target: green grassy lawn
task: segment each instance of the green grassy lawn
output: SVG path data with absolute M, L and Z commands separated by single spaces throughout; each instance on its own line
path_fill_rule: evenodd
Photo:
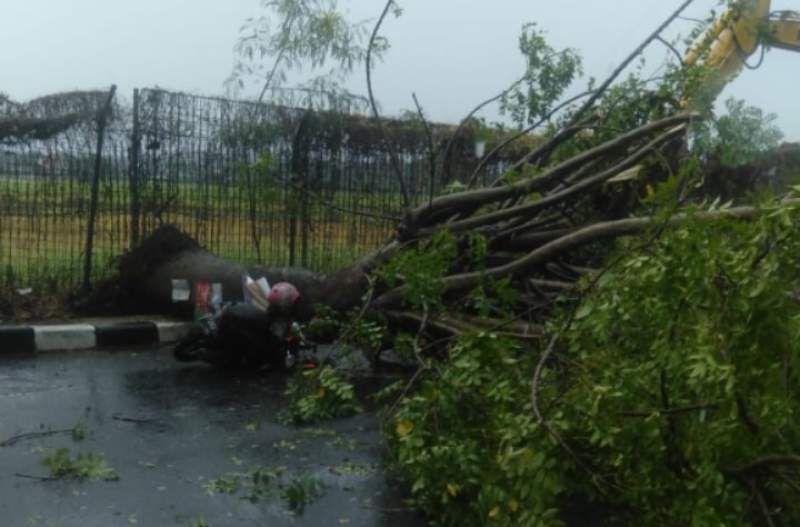
M 382 245 L 395 228 L 394 221 L 351 214 L 350 209 L 397 217 L 402 208 L 400 196 L 393 194 L 340 191 L 311 196 L 302 204 L 299 193 L 262 182 L 252 185 L 239 181 L 229 185 L 180 182 L 157 187 L 146 185 L 141 190 L 141 232 L 150 232 L 161 224 L 175 224 L 210 250 L 222 256 L 250 264 L 281 265 L 303 265 L 321 272 L 333 270 Z M 18 177 L 0 174 L 0 268 L 5 285 L 26 286 L 51 282 L 62 287 L 74 285 L 80 280 L 90 204 L 90 185 L 75 178 Z M 127 180 L 121 178 L 101 181 L 93 258 L 94 278 L 106 277 L 113 267 L 114 258 L 131 246 L 131 195 Z M 292 223 L 295 227 L 295 254 L 292 260 L 290 252 Z M 303 261 L 303 238 L 307 247 Z

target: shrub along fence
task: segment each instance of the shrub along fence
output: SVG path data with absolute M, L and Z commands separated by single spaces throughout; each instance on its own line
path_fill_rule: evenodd
M 49 287 L 61 289 L 89 284 L 108 275 L 116 258 L 162 224 L 176 224 L 211 251 L 247 263 L 302 266 L 321 271 L 329 270 L 383 244 L 392 234 L 402 210 L 399 173 L 413 202 L 418 203 L 445 187 L 439 160 L 431 164 L 430 145 L 441 149 L 448 127 L 433 126 L 432 136 L 420 122 L 384 120 L 379 127 L 365 117 L 328 108 L 305 109 L 197 96 L 154 89 L 135 90 L 130 104 L 121 100 L 114 91 L 76 92 L 44 97 L 22 105 L 0 104 L 0 283 L 14 287 Z M 460 134 L 454 151 L 465 167 L 474 166 L 474 133 Z M 489 167 L 486 177 L 494 177 L 502 168 L 502 161 Z

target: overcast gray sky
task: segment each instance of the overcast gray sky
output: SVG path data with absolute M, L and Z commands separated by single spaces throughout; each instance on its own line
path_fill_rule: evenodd
M 232 49 L 244 18 L 259 14 L 259 0 L 3 0 L 0 28 L 0 89 L 18 100 L 63 90 L 103 87 L 115 82 L 126 95 L 135 87 L 156 86 L 201 94 L 220 95 L 234 60 Z M 384 33 L 392 43 L 392 49 L 375 73 L 375 89 L 384 109 L 391 114 L 412 107 L 411 92 L 417 93 L 430 118 L 440 121 L 456 121 L 479 101 L 500 91 L 523 71 L 517 44 L 519 29 L 524 21 L 538 21 L 555 47 L 575 47 L 583 54 L 587 75 L 603 78 L 680 3 L 676 0 L 399 0 L 405 12 L 400 19 L 387 20 Z M 800 68 L 800 55 L 774 49 L 758 71 L 745 71 L 726 91 L 721 99 L 734 96 L 779 115 L 778 122 L 789 140 L 800 141 L 800 97 L 797 92 Z M 382 7 L 383 0 L 340 0 L 356 19 L 376 17 Z M 697 0 L 687 15 L 700 17 L 718 2 L 714 0 Z M 667 51 L 656 45 L 649 56 L 653 70 Z M 798 8 L 796 0 L 774 0 L 774 9 Z M 353 79 L 354 87 L 363 90 L 361 74 Z M 675 30 L 689 31 L 688 23 Z

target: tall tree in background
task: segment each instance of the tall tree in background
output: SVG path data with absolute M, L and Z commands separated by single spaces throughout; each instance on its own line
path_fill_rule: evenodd
M 352 22 L 336 0 L 262 0 L 261 6 L 264 13 L 261 17 L 247 19 L 241 29 L 241 36 L 234 49 L 238 59 L 227 83 L 230 88 L 244 89 L 248 81 L 254 80 L 259 83 L 259 102 L 281 96 L 282 88 L 292 88 L 306 93 L 309 98 L 306 103 L 313 101 L 315 96 L 327 97 L 331 95 L 348 100 L 358 100 L 356 96 L 342 87 L 341 82 L 366 60 L 370 22 L 366 20 Z M 372 56 L 380 59 L 388 47 L 388 41 L 382 37 L 373 42 Z M 303 80 L 296 84 L 289 84 L 292 74 Z M 399 17 L 400 10 L 395 6 L 393 13 Z

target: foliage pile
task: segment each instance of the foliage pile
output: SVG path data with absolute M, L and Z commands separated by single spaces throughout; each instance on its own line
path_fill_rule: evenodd
M 291 380 L 286 393 L 290 402 L 285 419 L 295 424 L 307 424 L 342 417 L 350 416 L 362 411 L 358 403 L 353 386 L 335 369 L 329 366 L 324 366 L 319 368 L 299 371 Z
M 415 96 L 417 120 L 431 169 L 431 195 L 441 167 L 459 183 L 421 203 L 412 203 L 401 168 L 394 166 L 405 209 L 394 238 L 377 252 L 326 278 L 324 286 L 339 311 L 348 312 L 363 299 L 362 314 L 389 321 L 418 368 L 387 415 L 390 445 L 399 474 L 409 482 L 415 503 L 441 524 L 560 525 L 562 505 L 574 497 L 601 502 L 623 523 L 641 525 L 792 525 L 800 521 L 796 415 L 799 312 L 793 291 L 798 285 L 797 199 L 755 202 L 748 186 L 704 178 L 709 165 L 748 162 L 778 143 L 769 117 L 734 101 L 727 116 L 714 121 L 712 104 L 728 77 L 709 51 L 725 25 L 700 23 L 685 42 L 691 61 L 661 36 L 692 2 L 687 0 L 599 85 L 590 79 L 584 92 L 564 100 L 581 72 L 580 58 L 573 50 L 552 48 L 535 25 L 525 25 L 519 43 L 527 65 L 522 78 L 466 116 L 455 137 L 488 102 L 497 101 L 518 128 L 468 172 L 450 157 L 454 139 L 442 146 Z M 264 74 L 262 95 L 307 60 L 313 71 L 330 61 L 346 72 L 364 61 L 373 120 L 365 129 L 392 159 L 407 153 L 401 139 L 394 147 L 390 123 L 381 119 L 372 93 L 370 56 L 387 50 L 379 31 L 389 12 L 399 12 L 395 0 L 387 0 L 367 45 L 364 27 L 348 25 L 333 0 L 276 0 L 263 3 L 277 18 L 252 21 L 238 49 L 264 69 L 239 71 Z M 350 414 L 357 408 L 352 388 L 330 368 L 301 373 L 290 386 L 290 419 L 297 423 Z M 620 78 L 650 44 L 661 41 L 674 52 L 657 79 L 645 77 L 642 67 L 626 79 Z M 537 139 L 499 181 L 485 181 L 482 170 L 512 143 L 536 135 Z M 371 343 L 375 323 L 367 321 L 357 333 Z M 312 141 L 298 132 L 294 148 L 309 148 Z M 322 133 L 323 141 L 341 144 L 343 137 Z M 299 125 L 313 129 L 313 116 L 308 114 Z M 732 197 L 748 206 L 719 205 Z
M 95 453 L 78 454 L 72 459 L 69 448 L 59 448 L 44 457 L 41 462 L 49 471 L 53 478 L 62 479 L 70 479 L 116 481 L 120 478 L 116 471 L 108 465 L 104 457 Z
M 299 474 L 289 478 L 286 473 L 285 467 L 269 468 L 260 467 L 245 473 L 235 473 L 211 480 L 205 487 L 208 495 L 223 494 L 235 495 L 244 490 L 248 493 L 241 498 L 256 504 L 268 499 L 278 496 L 285 502 L 288 509 L 294 514 L 301 515 L 306 507 L 324 494 L 325 486 L 322 481 L 307 474 Z
M 792 525 L 800 521 L 798 498 L 800 428 L 797 424 L 800 353 L 800 303 L 794 293 L 800 286 L 798 206 L 771 201 L 764 205 L 755 221 L 696 219 L 620 247 L 620 262 L 595 281 L 582 284 L 585 296 L 576 312 L 568 308 L 552 322 L 555 351 L 538 378 L 533 373 L 542 356 L 489 332 L 466 335 L 454 343 L 436 375 L 431 372 L 392 416 L 391 441 L 399 470 L 410 482 L 416 504 L 446 525 L 494 521 L 499 525 L 560 525 L 558 510 L 567 494 L 580 493 L 612 506 L 625 525 Z
M 530 372 L 534 365 L 534 356 L 512 340 L 487 332 L 464 336 L 450 348 L 448 360 L 440 365 L 438 375 L 428 375 L 414 393 L 403 400 L 392 419 L 389 429 L 389 443 L 398 473 L 410 483 L 414 505 L 429 514 L 434 525 L 484 525 L 494 521 L 499 525 L 533 525 L 558 516 L 557 499 L 565 484 L 563 458 L 536 423 L 529 401 Z

